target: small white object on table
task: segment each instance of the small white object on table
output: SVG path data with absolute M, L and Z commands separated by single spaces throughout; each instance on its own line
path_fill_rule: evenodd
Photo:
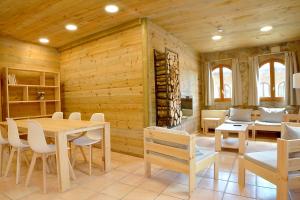
M 244 154 L 245 150 L 246 142 L 246 138 L 248 138 L 248 125 L 246 124 L 227 124 L 223 123 L 222 125 L 218 126 L 215 130 L 215 150 L 219 152 L 220 150 L 221 152 L 222 144 L 222 133 L 226 133 L 231 132 L 229 133 L 234 133 L 238 134 L 238 138 L 239 142 L 238 149 L 240 154 Z

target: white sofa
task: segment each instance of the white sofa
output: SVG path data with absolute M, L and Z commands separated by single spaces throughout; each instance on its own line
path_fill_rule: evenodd
M 281 130 L 281 122 L 270 122 L 262 121 L 260 120 L 261 114 L 259 110 L 253 110 L 251 113 L 251 119 L 252 120 L 248 121 L 230 120 L 230 116 L 226 116 L 224 123 L 239 124 L 248 124 L 249 126 L 249 130 L 252 130 L 252 139 L 255 140 L 256 132 L 257 131 L 276 131 L 280 132 Z M 282 120 L 283 122 L 283 119 Z

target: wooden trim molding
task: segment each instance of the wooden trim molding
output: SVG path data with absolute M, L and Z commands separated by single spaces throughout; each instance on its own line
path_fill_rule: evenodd
M 142 19 L 136 19 L 123 24 L 122 24 L 106 30 L 105 31 L 101 31 L 87 36 L 75 41 L 65 45 L 58 48 L 58 51 L 64 51 L 83 44 L 86 43 L 105 37 L 109 35 L 132 28 L 138 26 L 142 24 Z

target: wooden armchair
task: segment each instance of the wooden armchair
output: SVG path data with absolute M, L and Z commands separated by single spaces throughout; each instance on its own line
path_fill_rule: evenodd
M 238 181 L 240 186 L 243 187 L 245 186 L 245 171 L 246 169 L 258 175 L 271 182 L 277 186 L 277 200 L 288 200 L 288 189 L 300 188 L 300 139 L 290 140 L 281 139 L 277 139 L 277 151 L 267 151 L 261 152 L 247 153 L 239 157 L 239 174 Z M 286 123 L 290 126 L 296 126 L 300 127 L 300 123 Z M 285 122 L 282 125 L 282 135 L 286 131 L 285 129 Z
M 145 171 L 145 175 L 150 178 L 151 174 L 151 163 L 156 164 L 171 170 L 172 170 L 189 175 L 189 195 L 194 190 L 196 177 L 197 172 L 201 171 L 209 166 L 214 163 L 214 178 L 217 179 L 218 177 L 218 153 L 214 151 L 210 151 L 206 149 L 201 149 L 195 146 L 195 135 L 189 135 L 186 131 L 171 130 L 167 129 L 158 127 L 149 127 L 144 129 L 144 151 Z
M 300 121 L 300 114 L 286 114 L 285 116 L 284 114 L 283 121 L 286 122 L 295 122 L 299 123 Z

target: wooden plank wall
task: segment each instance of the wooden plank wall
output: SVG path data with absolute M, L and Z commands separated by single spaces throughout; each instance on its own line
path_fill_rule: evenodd
M 14 39 L 2 36 L 0 36 L 0 64 L 1 82 L 3 81 L 4 69 L 6 67 L 10 67 L 40 70 L 53 71 L 58 72 L 60 67 L 59 58 L 59 53 L 56 49 L 39 45 L 28 43 Z M 2 97 L 4 93 L 3 88 L 4 87 L 0 87 L 1 95 Z M 4 110 L 4 105 L 2 105 L 0 109 Z M 30 110 L 28 110 L 28 111 L 30 115 Z
M 138 26 L 109 35 L 104 37 L 61 52 L 61 79 L 63 86 L 62 100 L 63 98 L 62 108 L 67 116 L 70 112 L 79 111 L 82 113 L 83 119 L 89 119 L 93 112 L 103 112 L 107 121 L 111 122 L 111 134 L 112 150 L 140 156 L 143 156 L 143 143 L 144 111 L 143 76 L 142 51 L 142 29 L 139 24 Z
M 193 116 L 189 117 L 187 120 L 183 120 L 182 125 L 176 128 L 180 129 L 184 129 L 191 133 L 198 131 L 200 128 L 200 118 L 199 95 L 199 57 L 196 51 L 192 49 L 186 45 L 181 41 L 160 27 L 149 21 L 148 26 L 149 41 L 150 63 L 150 74 L 149 83 L 151 86 L 151 92 L 150 96 L 151 102 L 150 111 L 150 124 L 155 126 L 155 94 L 154 71 L 154 58 L 153 49 L 163 52 L 167 48 L 177 53 L 179 57 L 179 64 L 180 88 L 182 96 L 193 96 Z

